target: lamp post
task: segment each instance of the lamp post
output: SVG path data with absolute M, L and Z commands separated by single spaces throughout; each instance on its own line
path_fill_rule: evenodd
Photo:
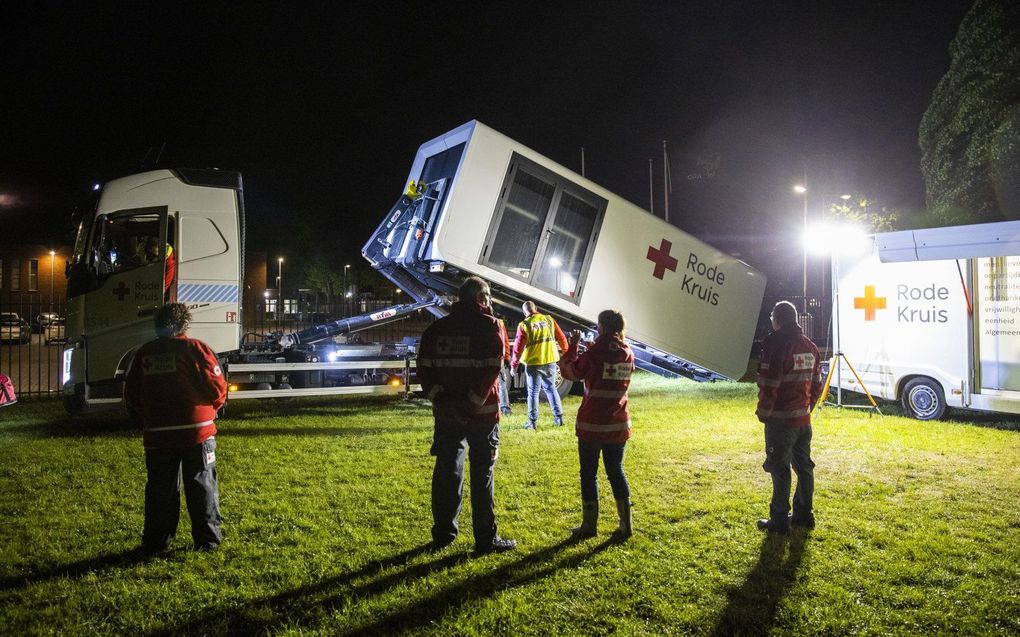
M 282 265 L 284 260 L 283 257 L 278 257 L 277 296 L 278 294 L 277 305 L 277 321 L 279 322 L 281 318 L 281 307 L 283 303 L 282 284 Z
M 808 248 L 806 240 L 803 247 L 803 269 L 802 292 L 802 310 L 806 315 L 807 311 L 807 270 Z M 805 185 L 799 184 L 793 186 L 795 192 L 803 197 L 803 229 L 805 236 L 808 230 L 807 201 L 807 189 Z
M 822 278 L 822 285 L 823 295 L 825 290 L 829 290 L 832 294 L 832 286 L 827 287 L 826 276 L 831 275 L 835 269 L 832 262 L 833 257 L 830 253 L 830 262 L 828 268 L 824 267 L 824 262 L 821 270 Z M 852 197 L 850 194 L 843 194 L 838 197 L 843 202 L 844 206 L 848 205 L 849 201 Z
M 343 302 L 343 313 L 345 317 L 348 315 L 348 298 L 350 297 L 349 288 L 349 281 L 348 276 L 350 268 L 350 264 L 345 264 L 344 269 L 344 279 Z
M 51 314 L 53 310 L 54 284 L 54 269 L 55 251 L 50 249 L 49 253 L 51 257 L 50 288 L 50 293 L 49 310 Z

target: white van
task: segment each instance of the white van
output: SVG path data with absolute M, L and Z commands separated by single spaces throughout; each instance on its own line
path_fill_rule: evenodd
M 834 279 L 838 281 L 833 333 L 835 348 L 843 353 L 873 396 L 901 401 L 906 412 L 922 420 L 941 418 L 947 407 L 1020 414 L 1020 221 L 976 225 L 877 234 L 860 254 L 840 256 L 834 266 Z M 833 379 L 833 386 L 856 391 L 862 389 L 843 361 Z

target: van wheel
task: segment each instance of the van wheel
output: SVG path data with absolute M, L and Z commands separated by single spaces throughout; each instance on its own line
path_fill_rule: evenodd
M 919 420 L 935 420 L 940 418 L 944 415 L 946 408 L 944 393 L 940 385 L 932 379 L 921 377 L 917 377 L 908 382 L 904 388 L 902 395 L 902 406 L 909 415 Z

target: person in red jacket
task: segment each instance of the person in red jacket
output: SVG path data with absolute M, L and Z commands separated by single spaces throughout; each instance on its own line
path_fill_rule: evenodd
M 494 470 L 499 448 L 499 413 L 497 382 L 505 351 L 498 324 L 490 309 L 491 298 L 489 284 L 477 277 L 468 277 L 460 287 L 458 301 L 452 305 L 450 314 L 433 322 L 422 335 L 417 362 L 417 377 L 424 392 L 433 403 L 434 433 L 431 454 L 436 457 L 432 481 L 433 548 L 438 550 L 452 543 L 458 534 L 458 517 L 461 508 L 466 448 L 470 466 L 472 521 L 476 552 L 480 554 L 513 550 L 517 542 L 498 537 L 494 510 Z
M 161 244 L 159 239 L 154 236 L 146 237 L 142 259 L 142 263 L 147 264 L 160 262 L 164 262 L 165 266 L 163 286 L 165 300 L 173 303 L 176 299 L 176 290 L 172 288 L 176 275 L 176 257 L 172 245 L 168 243 L 166 245 L 166 254 L 165 259 L 160 257 Z
M 125 396 L 128 408 L 142 416 L 147 478 L 145 490 L 145 517 L 142 545 L 145 550 L 155 552 L 167 549 L 175 536 L 179 520 L 179 502 L 182 477 L 195 548 L 199 550 L 214 550 L 222 541 L 216 466 L 215 416 L 226 400 L 227 385 L 215 353 L 203 342 L 185 336 L 192 316 L 184 303 L 170 303 L 158 309 L 153 320 L 158 338 L 141 346 L 135 356 L 126 377 Z
M 582 504 L 582 524 L 571 531 L 576 539 L 596 535 L 599 506 L 597 474 L 600 453 L 616 501 L 620 522 L 614 534 L 619 540 L 632 536 L 632 520 L 630 490 L 623 466 L 626 442 L 632 436 L 627 393 L 634 366 L 634 355 L 624 339 L 625 320 L 622 314 L 613 310 L 605 310 L 598 315 L 598 337 L 587 350 L 579 354 L 580 332 L 573 332 L 566 352 L 559 363 L 562 375 L 568 379 L 584 381 L 584 392 L 575 427 L 578 443 Z
M 818 348 L 803 334 L 797 319 L 797 310 L 791 302 L 783 301 L 775 304 L 771 317 L 774 331 L 762 343 L 758 378 L 759 394 L 756 416 L 764 424 L 766 453 L 763 469 L 771 475 L 773 486 L 769 519 L 759 519 L 757 525 L 760 530 L 775 533 L 788 533 L 791 525 L 813 528 L 815 523 L 813 512 L 814 466 L 810 453 L 812 434 L 810 414 L 821 395 L 822 383 Z M 793 510 L 790 514 L 791 465 L 798 478 L 793 500 Z

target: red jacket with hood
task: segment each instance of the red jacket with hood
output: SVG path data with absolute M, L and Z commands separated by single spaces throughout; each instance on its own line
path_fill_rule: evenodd
M 792 427 L 802 427 L 810 425 L 810 412 L 820 397 L 822 386 L 819 351 L 816 346 L 804 335 L 800 326 L 793 324 L 785 326 L 769 335 L 762 344 L 758 377 L 759 396 L 756 415 L 761 422 L 782 424 Z
M 610 443 L 625 443 L 631 436 L 631 422 L 628 409 L 628 391 L 631 375 L 634 369 L 634 357 L 631 350 L 618 334 L 600 335 L 585 352 L 579 355 L 576 342 L 569 346 L 559 363 L 562 375 L 568 379 L 584 381 L 584 396 L 577 414 L 575 430 L 578 437 L 591 442 Z
M 498 393 L 497 381 L 504 357 L 504 344 L 497 321 L 487 308 L 474 302 L 458 301 L 451 306 L 451 313 L 430 325 L 422 335 L 417 362 L 417 378 L 423 390 L 432 402 L 435 425 L 462 431 L 481 431 L 490 429 L 499 422 Z

